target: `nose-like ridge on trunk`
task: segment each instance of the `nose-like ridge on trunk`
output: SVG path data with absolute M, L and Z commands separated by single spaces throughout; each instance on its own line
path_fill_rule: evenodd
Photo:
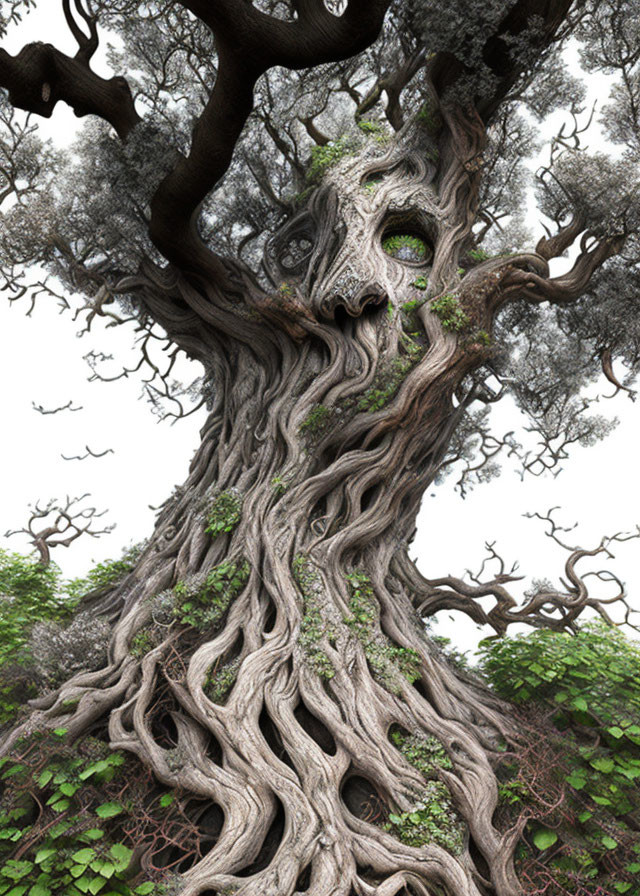
M 379 283 L 374 282 L 365 285 L 349 296 L 339 295 L 336 296 L 333 303 L 334 309 L 334 316 L 337 308 L 342 308 L 352 317 L 358 317 L 364 314 L 372 313 L 387 305 L 388 300 L 388 296 L 386 292 Z

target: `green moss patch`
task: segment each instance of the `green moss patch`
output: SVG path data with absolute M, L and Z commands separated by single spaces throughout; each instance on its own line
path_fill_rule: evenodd
M 346 576 L 349 592 L 349 614 L 344 621 L 361 643 L 373 675 L 376 680 L 393 693 L 399 693 L 398 675 L 412 683 L 420 678 L 421 657 L 414 649 L 395 646 L 380 630 L 379 609 L 370 580 L 365 574 L 356 571 Z
M 335 630 L 323 613 L 322 601 L 323 587 L 320 575 L 306 557 L 299 555 L 294 559 L 293 570 L 295 579 L 303 596 L 303 614 L 300 628 L 299 643 L 309 667 L 322 679 L 329 680 L 335 676 L 335 670 L 321 643 L 324 640 L 334 640 Z
M 238 657 L 226 663 L 216 664 L 209 670 L 203 689 L 207 697 L 213 702 L 219 704 L 224 704 L 229 694 L 235 683 L 240 665 L 240 658 Z
M 328 426 L 332 416 L 331 409 L 325 405 L 319 404 L 313 407 L 301 423 L 299 427 L 300 433 L 307 436 L 316 437 L 323 433 Z
M 204 581 L 199 577 L 177 584 L 174 589 L 176 604 L 172 613 L 181 623 L 190 625 L 199 630 L 218 628 L 230 606 L 246 585 L 250 570 L 249 564 L 245 561 L 234 562 L 226 561 L 212 568 Z
M 384 252 L 391 257 L 400 260 L 415 263 L 420 263 L 426 261 L 430 253 L 426 243 L 422 238 L 412 234 L 392 234 L 382 239 L 382 247 Z
M 308 182 L 315 185 L 319 183 L 328 171 L 344 158 L 357 150 L 357 143 L 351 136 L 344 135 L 334 141 L 330 141 L 325 145 L 311 147 L 311 159 L 306 176 Z
M 442 782 L 434 780 L 428 782 L 424 790 L 409 811 L 389 814 L 389 821 L 384 827 L 404 843 L 416 848 L 435 843 L 453 854 L 459 854 L 462 850 L 464 839 L 464 828 L 451 800 L 450 792 Z

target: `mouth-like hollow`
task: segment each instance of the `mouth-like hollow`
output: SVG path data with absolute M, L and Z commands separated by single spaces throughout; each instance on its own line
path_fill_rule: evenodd
M 353 319 L 367 317 L 372 318 L 387 310 L 389 299 L 387 293 L 370 293 L 361 296 L 356 303 L 338 300 L 334 307 L 334 320 L 339 326 L 343 326 L 348 320 Z

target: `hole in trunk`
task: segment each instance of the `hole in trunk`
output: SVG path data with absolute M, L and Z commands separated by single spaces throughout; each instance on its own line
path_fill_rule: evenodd
M 211 732 L 207 732 L 207 740 L 205 750 L 206 756 L 215 764 L 222 767 L 223 757 L 223 753 L 222 748 L 218 740 Z
M 491 881 L 491 872 L 489 866 L 473 838 L 470 835 L 468 848 L 470 857 L 471 857 L 478 872 L 486 882 Z M 488 895 L 493 893 L 493 888 L 488 889 L 483 887 L 480 887 L 482 893 Z
M 263 632 L 266 634 L 272 631 L 275 625 L 277 617 L 277 613 L 276 608 L 274 603 L 270 599 L 269 604 L 265 614 L 265 619 L 263 627 Z
M 310 884 L 311 874 L 311 865 L 307 865 L 305 869 L 301 873 L 298 878 L 295 888 L 296 892 L 304 892 L 308 890 Z
M 259 853 L 254 862 L 241 871 L 236 872 L 237 876 L 242 877 L 247 877 L 259 873 L 269 866 L 275 855 L 281 842 L 285 819 L 284 807 L 280 801 L 276 799 L 277 805 L 277 810 Z
M 334 319 L 337 326 L 344 332 L 353 325 L 354 318 L 350 315 L 348 313 L 343 305 L 337 305 L 334 310 Z
M 356 865 L 356 871 L 358 879 L 371 886 L 378 886 L 382 881 L 380 875 L 375 873 L 375 869 L 370 865 L 362 866 Z
M 276 757 L 291 768 L 293 768 L 293 764 L 283 744 L 282 739 L 277 727 L 273 722 L 264 705 L 259 718 L 259 726 L 263 736 L 268 745 Z
M 225 817 L 222 808 L 216 804 L 206 807 L 199 819 L 198 824 L 199 830 L 201 834 L 201 844 L 203 848 L 203 852 L 210 850 L 218 840 L 224 823 Z
M 364 512 L 373 506 L 380 493 L 380 485 L 377 484 L 365 490 L 361 497 L 361 511 Z
M 425 688 L 421 680 L 419 679 L 413 683 L 414 690 L 415 689 L 425 701 L 429 703 L 430 701 Z
M 174 721 L 169 712 L 165 711 L 153 716 L 151 726 L 151 732 L 157 744 L 164 749 L 172 749 L 176 747 L 178 742 L 178 732 Z
M 294 711 L 296 720 L 305 733 L 318 744 L 325 753 L 332 756 L 336 754 L 336 746 L 335 741 L 331 733 L 321 721 L 309 711 L 302 700 Z
M 372 824 L 379 824 L 387 819 L 387 807 L 373 783 L 364 777 L 354 774 L 347 778 L 343 784 L 341 794 L 343 801 L 350 812 L 358 818 Z
M 175 801 L 168 810 L 167 816 L 154 819 L 154 825 L 138 831 L 138 846 L 149 849 L 142 856 L 142 868 L 147 871 L 155 869 L 171 871 L 181 874 L 190 870 L 217 842 L 224 822 L 224 814 L 222 808 L 216 804 L 188 799 L 184 802 Z M 180 831 L 180 837 L 175 835 L 176 830 Z

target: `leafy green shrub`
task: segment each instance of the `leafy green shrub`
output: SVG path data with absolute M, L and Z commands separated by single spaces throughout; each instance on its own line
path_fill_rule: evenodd
M 191 836 L 180 806 L 172 791 L 163 791 L 134 759 L 113 751 L 102 741 L 89 737 L 74 745 L 65 744 L 65 729 L 59 729 L 51 734 L 36 734 L 19 742 L 11 755 L 0 758 L 0 895 L 7 896 L 93 896 L 160 896 L 166 891 L 160 880 L 149 880 L 138 864 L 135 851 L 152 847 L 156 852 L 169 843 L 172 826 L 179 822 L 186 840 Z
M 177 601 L 172 613 L 181 623 L 190 625 L 199 630 L 212 629 L 219 627 L 230 605 L 243 589 L 249 576 L 249 564 L 245 561 L 234 562 L 225 561 L 211 569 L 204 580 L 198 576 L 184 582 L 179 582 L 174 589 L 174 594 Z
M 584 625 L 577 635 L 545 631 L 483 643 L 481 651 L 483 672 L 495 690 L 521 708 L 522 725 L 529 726 L 530 747 L 516 747 L 502 769 L 502 795 L 507 819 L 524 812 L 530 819 L 518 860 L 532 884 L 547 885 L 549 894 L 580 891 L 585 896 L 617 893 L 640 896 L 640 787 L 640 645 L 627 640 L 621 632 L 597 621 Z M 544 775 L 544 787 L 539 787 L 539 776 Z M 535 796 L 539 791 L 545 795 L 544 801 Z
M 470 319 L 462 309 L 459 302 L 458 298 L 452 295 L 445 295 L 434 300 L 431 304 L 430 309 L 440 320 L 443 329 L 454 332 L 460 332 L 466 329 L 470 323 Z
M 309 183 L 316 184 L 320 182 L 328 170 L 348 155 L 354 152 L 358 145 L 349 135 L 344 135 L 334 141 L 330 141 L 322 146 L 318 145 L 311 148 L 311 161 L 306 176 Z
M 205 531 L 214 537 L 224 533 L 229 533 L 233 531 L 240 521 L 242 512 L 242 496 L 237 489 L 233 488 L 221 492 L 215 498 L 209 508 L 208 515 L 208 522 Z
M 32 626 L 37 621 L 56 622 L 66 619 L 70 616 L 74 603 L 65 597 L 61 590 L 61 572 L 54 563 L 45 568 L 35 557 L 28 557 L 0 549 L 0 726 L 12 719 L 22 703 L 36 695 L 41 679 L 34 667 L 32 653 L 29 648 L 29 639 Z
M 88 572 L 86 576 L 72 579 L 63 588 L 72 599 L 78 600 L 84 595 L 93 591 L 102 590 L 107 590 L 116 586 L 128 573 L 132 571 L 144 548 L 144 542 L 125 549 L 120 559 L 114 560 L 108 560 L 97 564 Z

